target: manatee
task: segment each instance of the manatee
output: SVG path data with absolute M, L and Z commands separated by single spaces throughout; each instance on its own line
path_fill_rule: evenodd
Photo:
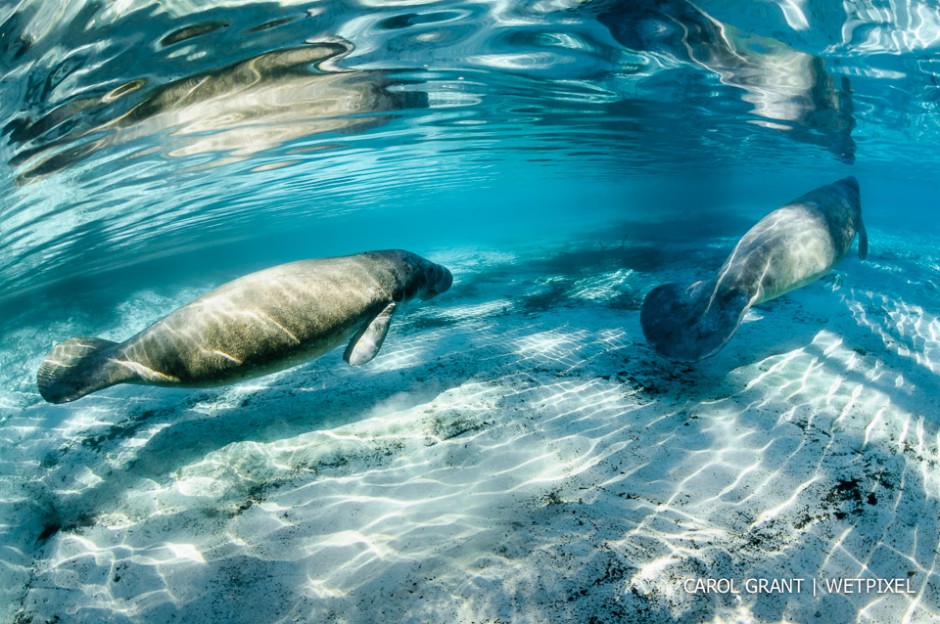
M 448 269 L 405 250 L 389 250 L 294 262 L 259 271 L 231 281 L 167 315 L 139 333 L 120 343 L 93 337 L 76 337 L 56 346 L 39 367 L 37 378 L 40 395 L 50 403 L 64 403 L 121 382 L 182 387 L 214 387 L 282 370 L 320 356 L 345 343 L 344 359 L 351 365 L 362 365 L 373 359 L 381 348 L 393 317 L 402 304 L 416 297 L 426 300 L 449 289 L 454 278 Z
M 659 354 L 675 360 L 696 361 L 714 354 L 732 337 L 749 308 L 811 283 L 826 274 L 849 250 L 857 233 L 859 240 L 859 255 L 863 259 L 867 256 L 868 240 L 861 213 L 859 184 L 854 177 L 848 177 L 809 192 L 767 215 L 742 237 L 713 279 L 687 285 L 671 283 L 658 286 L 647 295 L 641 309 L 641 324 L 644 335 Z
M 831 152 L 841 161 L 849 164 L 855 161 L 856 146 L 852 134 L 855 124 L 851 85 L 848 77 L 834 75 L 821 57 L 809 54 L 776 39 L 759 35 L 751 29 L 720 21 L 700 7 L 702 3 L 689 0 L 631 0 L 627 2 L 586 2 L 583 7 L 597 7 L 599 21 L 607 27 L 615 39 L 631 50 L 668 58 L 670 68 L 689 62 L 713 74 L 720 82 L 741 91 L 740 98 L 753 108 L 749 122 L 784 133 L 791 139 L 823 147 Z
M 67 98 L 66 102 L 49 110 L 14 116 L 0 132 L 8 135 L 16 152 L 10 160 L 20 185 L 41 179 L 110 147 L 156 136 L 173 135 L 168 156 L 207 154 L 233 162 L 297 139 L 325 133 L 355 134 L 386 124 L 389 118 L 384 112 L 427 107 L 427 96 L 383 70 L 345 70 L 337 64 L 353 50 L 352 43 L 336 37 L 263 53 L 222 67 L 185 76 L 165 84 L 151 84 L 160 77 L 135 78 L 105 94 L 97 93 Z

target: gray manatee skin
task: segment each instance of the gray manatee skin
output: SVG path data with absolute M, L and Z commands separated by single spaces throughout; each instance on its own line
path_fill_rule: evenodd
M 397 307 L 414 298 L 428 299 L 449 289 L 453 279 L 449 270 L 406 250 L 389 250 L 294 262 L 253 273 L 229 282 L 173 312 L 122 343 L 93 338 L 74 338 L 55 347 L 40 367 L 37 377 L 40 394 L 51 403 L 64 403 L 120 382 L 185 387 L 207 387 L 224 385 L 291 367 L 322 355 L 347 342 L 346 361 L 355 365 L 366 363 L 377 354 Z
M 659 354 L 671 359 L 696 361 L 714 354 L 731 338 L 749 308 L 811 283 L 828 273 L 836 263 L 846 255 L 857 233 L 859 238 L 859 255 L 863 260 L 867 254 L 868 240 L 861 213 L 859 184 L 854 177 L 849 177 L 815 189 L 767 215 L 745 234 L 712 280 L 699 281 L 690 285 L 666 284 L 657 287 L 648 294 L 641 309 L 641 324 L 645 336 Z

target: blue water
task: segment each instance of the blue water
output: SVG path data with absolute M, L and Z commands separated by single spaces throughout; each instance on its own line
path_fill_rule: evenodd
M 318 2 L 59 2 L 36 0 L 0 5 L 0 428 L 0 525 L 4 526 L 1 622 L 589 621 L 804 621 L 830 612 L 834 622 L 927 622 L 940 615 L 940 573 L 936 561 L 940 441 L 940 221 L 936 217 L 940 156 L 940 10 L 931 2 L 730 1 Z M 208 391 L 121 386 L 61 407 L 44 404 L 35 386 L 35 371 L 53 344 L 80 334 L 122 340 L 180 305 L 228 280 L 281 262 L 385 248 L 407 248 L 451 267 L 457 279 L 451 291 L 404 314 L 373 367 L 351 370 L 335 355 L 247 386 Z M 648 349 L 637 313 L 644 294 L 661 282 L 700 279 L 717 269 L 742 234 L 769 211 L 810 190 L 851 174 L 859 180 L 871 251 L 864 263 L 853 252 L 825 279 L 753 311 L 726 350 L 697 367 L 669 363 Z M 912 578 L 915 593 L 886 595 L 689 595 L 684 578 Z

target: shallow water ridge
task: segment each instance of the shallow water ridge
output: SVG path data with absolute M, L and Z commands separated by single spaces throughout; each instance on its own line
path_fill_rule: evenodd
M 61 2 L 25 0 L 0 7 L 0 450 L 0 623 L 325 622 L 931 622 L 940 617 L 940 255 L 935 182 L 939 177 L 940 11 L 930 2 L 707 1 L 345 2 Z M 451 290 L 398 311 L 376 359 L 348 367 L 339 348 L 308 364 L 225 387 L 187 389 L 122 384 L 58 406 L 42 401 L 36 372 L 54 344 L 82 335 L 121 342 L 179 307 L 242 274 L 296 260 L 392 248 L 409 249 L 453 271 Z M 816 281 L 749 309 L 735 335 L 715 355 L 694 363 L 666 360 L 644 339 L 640 311 L 647 294 L 660 284 L 711 281 L 740 238 L 765 215 L 810 190 L 849 176 L 858 179 L 870 251 L 860 260 L 857 241 L 835 268 Z

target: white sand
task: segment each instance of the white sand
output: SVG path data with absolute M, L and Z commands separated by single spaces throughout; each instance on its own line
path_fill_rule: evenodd
M 471 251 L 434 256 L 455 269 L 458 280 L 450 294 L 402 314 L 377 360 L 360 370 L 347 367 L 336 352 L 308 366 L 220 391 L 180 391 L 128 386 L 111 389 L 62 407 L 39 403 L 29 378 L 51 341 L 75 333 L 133 331 L 189 298 L 189 292 L 122 307 L 120 320 L 99 328 L 87 317 L 10 333 L 1 347 L 8 387 L 0 398 L 4 421 L 0 430 L 0 622 L 33 623 L 171 622 L 929 622 L 940 616 L 937 543 L 940 536 L 940 392 L 940 293 L 934 279 L 940 259 L 873 233 L 871 262 L 847 259 L 831 277 L 755 310 L 725 350 L 694 367 L 671 364 L 653 355 L 642 339 L 636 309 L 643 293 L 659 281 L 691 278 L 720 263 L 726 246 L 666 255 L 629 250 L 542 250 L 519 256 Z M 913 594 L 812 593 L 812 580 L 855 578 L 906 579 Z M 804 579 L 801 593 L 744 592 L 749 579 Z M 689 594 L 686 579 L 734 579 L 741 594 Z

